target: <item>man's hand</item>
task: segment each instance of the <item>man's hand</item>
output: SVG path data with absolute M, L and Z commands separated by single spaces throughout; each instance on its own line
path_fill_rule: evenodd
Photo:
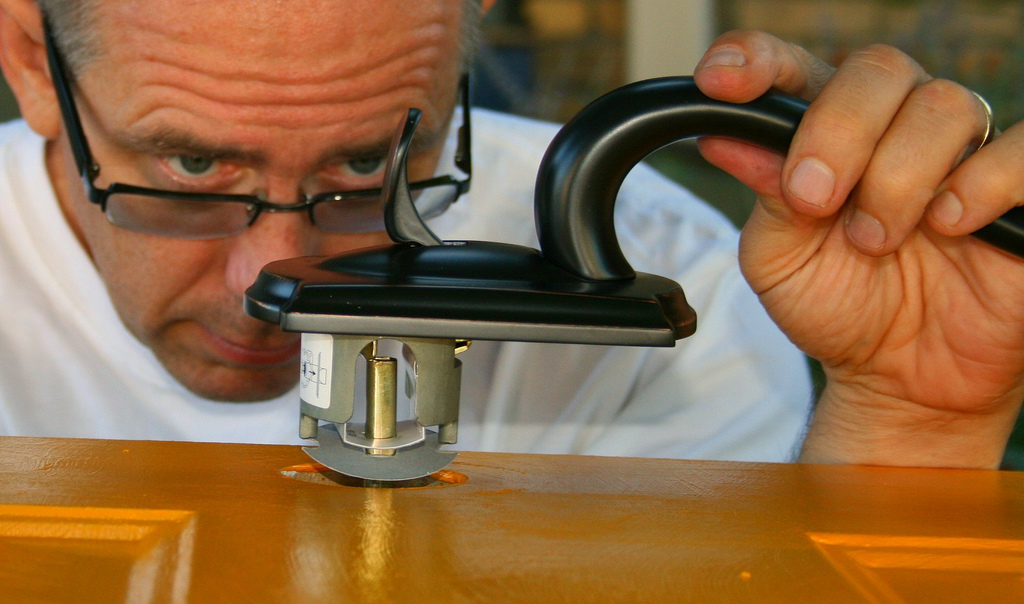
M 773 318 L 799 347 L 822 363 L 828 380 L 800 456 L 803 461 L 953 467 L 997 467 L 1024 396 L 1024 262 L 967 235 L 1017 205 L 1024 205 L 1024 125 L 1015 126 L 972 155 L 987 129 L 985 106 L 972 92 L 953 82 L 930 78 L 915 61 L 891 47 L 875 46 L 853 53 L 835 70 L 800 48 L 759 32 L 732 32 L 716 40 L 698 66 L 694 77 L 704 94 L 733 103 L 751 100 L 772 87 L 812 101 L 785 158 L 741 142 L 717 138 L 702 139 L 699 147 L 706 158 L 752 188 L 760 198 L 742 233 L 740 257 L 743 272 Z

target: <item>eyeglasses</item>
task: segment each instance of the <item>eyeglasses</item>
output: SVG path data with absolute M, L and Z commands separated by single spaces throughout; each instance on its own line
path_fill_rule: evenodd
M 292 204 L 271 203 L 255 195 L 192 193 L 148 188 L 114 182 L 102 190 L 94 183 L 101 169 L 92 157 L 72 94 L 69 77 L 60 56 L 50 26 L 44 23 L 49 66 L 77 168 L 89 200 L 100 207 L 112 224 L 133 231 L 175 238 L 196 239 L 214 239 L 238 234 L 254 223 L 262 212 L 307 212 L 311 223 L 324 231 L 334 233 L 362 233 L 384 230 L 381 188 L 336 192 L 325 192 L 306 196 L 302 201 Z M 440 215 L 460 196 L 468 191 L 471 178 L 471 136 L 468 74 L 463 74 L 459 87 L 463 123 L 459 129 L 454 165 L 467 175 L 463 181 L 447 174 L 409 184 L 417 211 L 425 219 Z

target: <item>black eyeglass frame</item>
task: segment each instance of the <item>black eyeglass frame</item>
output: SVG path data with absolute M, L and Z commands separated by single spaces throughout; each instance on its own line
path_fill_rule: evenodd
M 94 181 L 100 175 L 100 167 L 92 156 L 73 96 L 68 73 L 58 52 L 56 41 L 48 21 L 44 18 L 44 30 L 49 66 L 61 113 L 68 130 L 68 137 L 74 158 L 89 201 L 100 206 L 105 213 L 108 198 L 118 193 L 188 201 L 243 203 L 253 208 L 246 228 L 254 223 L 262 212 L 283 212 L 306 211 L 312 224 L 317 225 L 313 209 L 317 204 L 328 201 L 340 201 L 381 197 L 382 189 L 378 188 L 349 191 L 335 191 L 306 196 L 303 200 L 293 204 L 278 204 L 264 200 L 256 195 L 177 192 L 114 182 L 103 189 L 96 186 Z M 454 165 L 467 175 L 462 181 L 448 174 L 410 183 L 409 188 L 414 191 L 437 186 L 455 186 L 456 193 L 449 205 L 469 191 L 472 174 L 469 74 L 463 72 L 459 84 L 463 123 L 459 128 Z

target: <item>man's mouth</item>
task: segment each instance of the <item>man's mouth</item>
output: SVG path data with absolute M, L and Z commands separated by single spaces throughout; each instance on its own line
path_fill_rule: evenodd
M 287 340 L 276 339 L 263 342 L 259 341 L 245 342 L 237 341 L 220 336 L 204 328 L 210 348 L 216 357 L 230 365 L 255 368 L 281 366 L 297 362 L 300 350 L 301 342 L 299 334 L 289 334 Z

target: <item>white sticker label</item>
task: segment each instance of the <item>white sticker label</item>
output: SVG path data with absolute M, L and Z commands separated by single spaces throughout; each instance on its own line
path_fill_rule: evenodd
M 300 399 L 316 407 L 325 409 L 330 406 L 333 359 L 333 336 L 326 334 L 318 334 L 304 333 L 301 338 Z

